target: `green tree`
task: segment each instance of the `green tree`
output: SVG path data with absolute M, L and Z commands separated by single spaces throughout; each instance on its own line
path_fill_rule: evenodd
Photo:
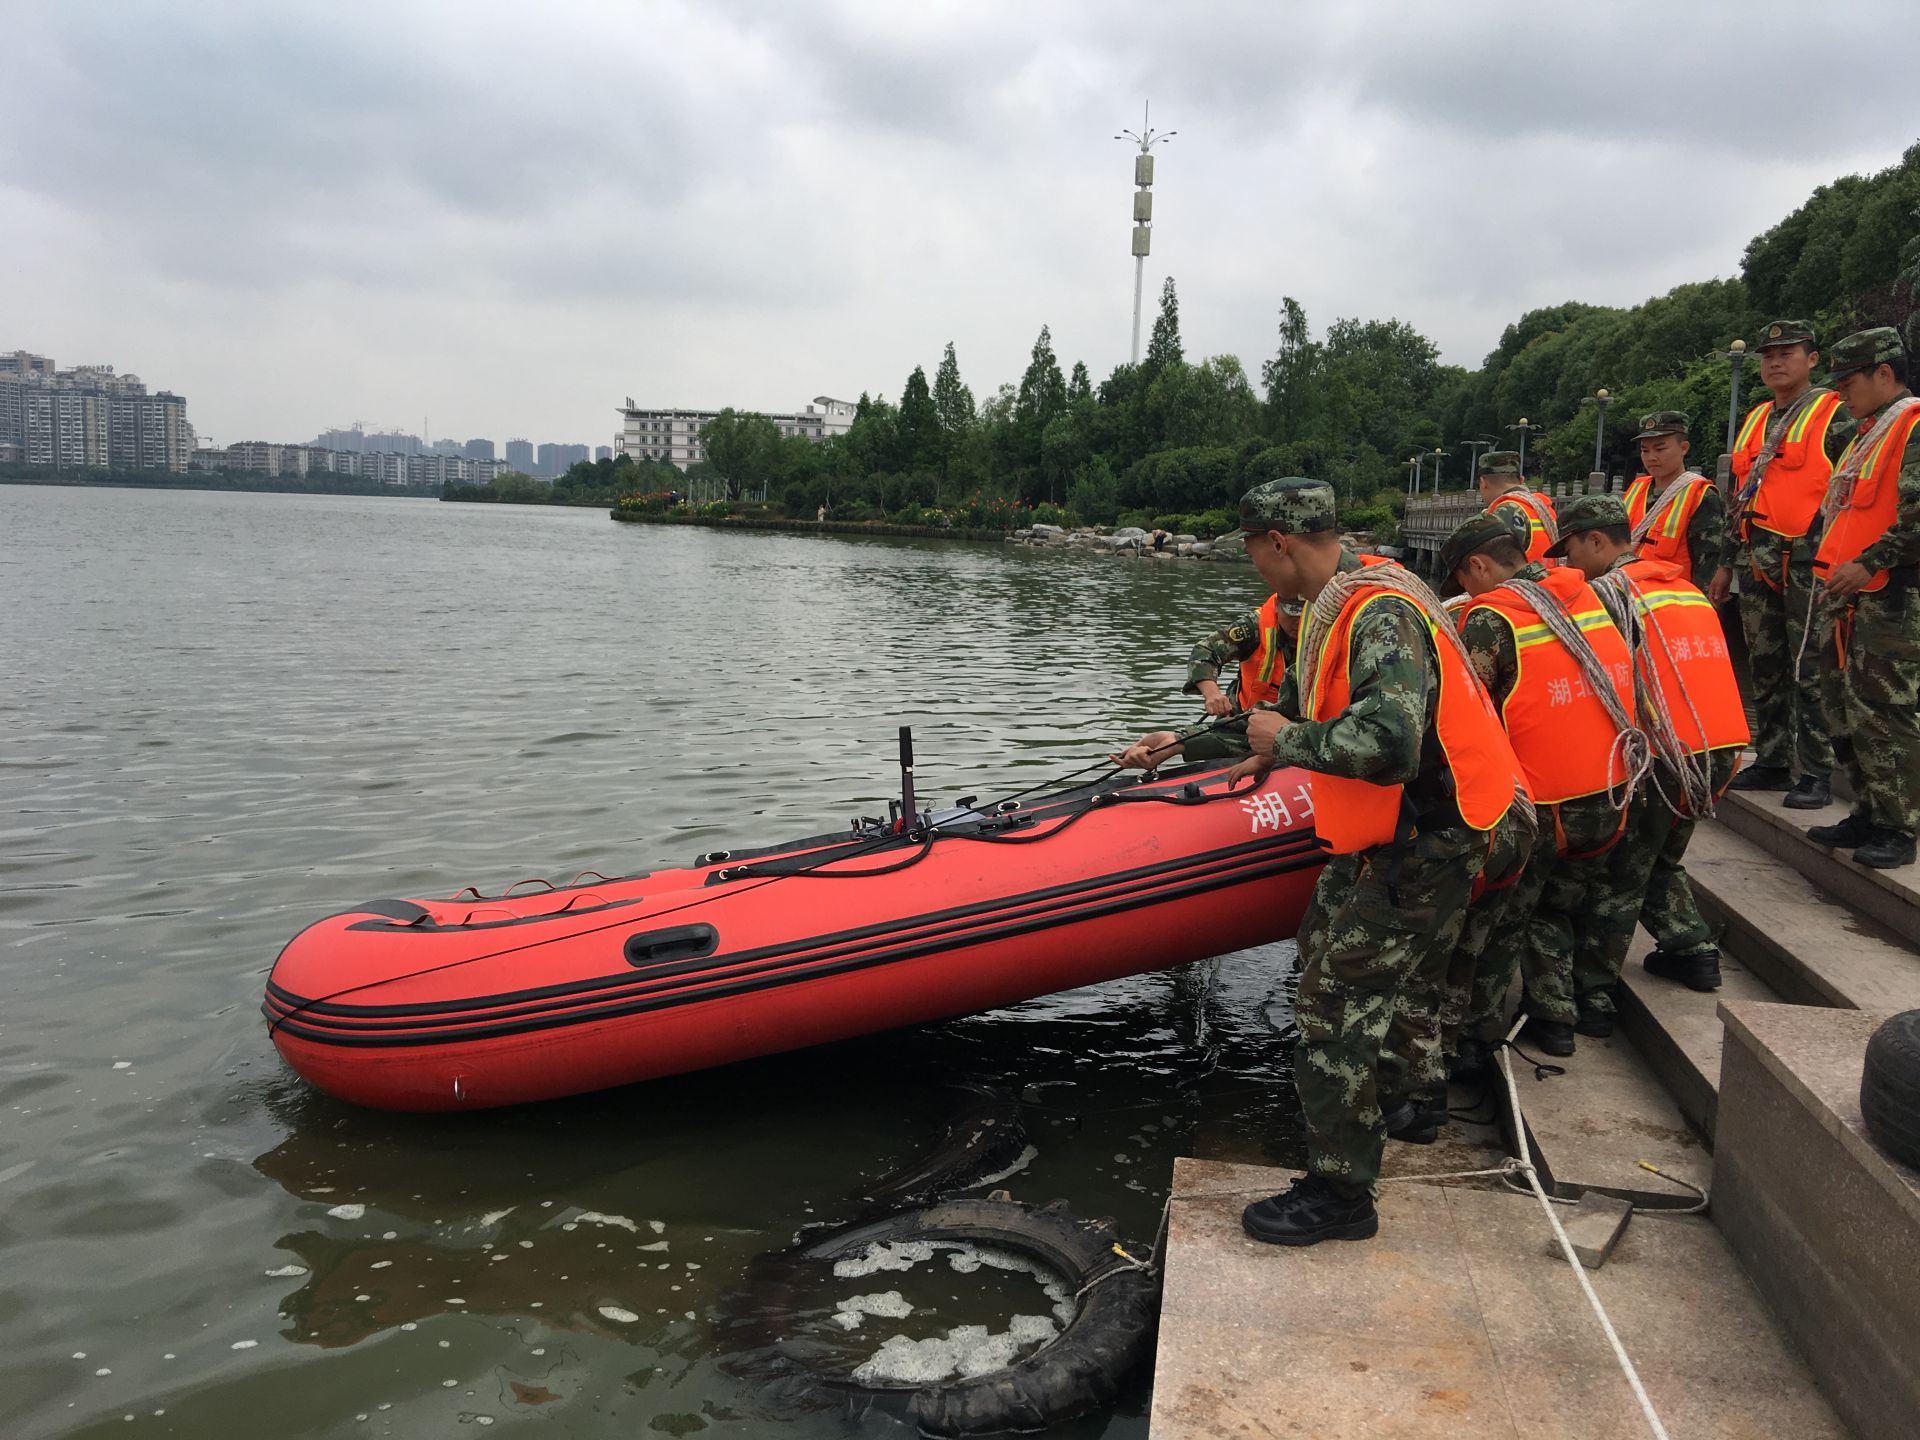
M 1163 283 L 1158 314 L 1153 324 L 1144 366 L 1147 370 L 1156 374 L 1167 366 L 1183 364 L 1183 351 L 1180 332 L 1178 300 L 1174 280 L 1170 275 Z
M 1070 404 L 1074 404 L 1091 399 L 1092 391 L 1089 375 L 1084 362 L 1076 361 L 1069 376 L 1067 387 L 1067 398 Z
M 726 407 L 701 428 L 701 437 L 710 471 L 724 482 L 729 498 L 738 499 L 748 485 L 767 479 L 780 442 L 778 428 L 762 416 Z
M 939 413 L 922 368 L 917 365 L 907 379 L 899 407 L 898 435 L 902 460 L 906 467 L 916 469 L 939 466 L 943 451 L 943 439 Z
M 1262 366 L 1262 381 L 1266 391 L 1266 414 L 1268 434 L 1282 443 L 1302 438 L 1320 358 L 1320 347 L 1313 342 L 1305 310 L 1294 297 L 1284 296 L 1280 315 L 1278 352 Z
M 1066 385 L 1052 347 L 1049 327 L 1043 324 L 1031 352 L 1030 362 L 1019 386 L 1013 410 L 1013 421 L 1017 431 L 1018 452 L 1025 466 L 1036 471 L 1041 467 L 1043 438 L 1048 425 L 1065 410 L 1067 403 Z

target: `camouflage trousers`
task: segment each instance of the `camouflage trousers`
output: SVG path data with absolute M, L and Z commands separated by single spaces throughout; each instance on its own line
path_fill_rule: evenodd
M 1301 968 L 1296 1014 L 1300 1032 L 1294 1071 L 1309 1134 L 1309 1169 L 1351 1195 L 1377 1179 L 1385 1136 L 1381 1101 L 1412 1093 L 1415 1076 L 1445 1071 L 1438 1053 L 1438 1010 L 1401 1006 L 1402 990 L 1420 976 L 1437 990 L 1460 927 L 1474 880 L 1485 862 L 1489 837 L 1465 826 L 1417 834 L 1402 845 L 1332 858 L 1317 883 L 1297 937 Z
M 1817 646 L 1807 641 L 1797 680 L 1794 661 L 1801 652 L 1812 609 L 1814 544 L 1805 538 L 1792 540 L 1756 528 L 1751 545 L 1751 566 L 1743 573 L 1739 609 L 1746 641 L 1756 721 L 1756 765 L 1796 770 L 1823 777 L 1830 774 L 1836 760 L 1821 702 Z
M 1716 937 L 1697 909 L 1682 861 L 1698 821 L 1675 815 L 1652 784 L 1646 784 L 1629 807 L 1626 832 L 1598 869 L 1577 914 L 1581 919 L 1575 929 L 1591 932 L 1577 937 L 1572 959 L 1569 994 L 1551 996 L 1537 1013 L 1555 1010 L 1549 1018 L 1570 1020 L 1581 1010 L 1611 1014 L 1616 1010 L 1613 993 L 1637 923 L 1649 930 L 1661 950 L 1671 954 L 1689 954 L 1712 949 Z M 1719 795 L 1732 777 L 1740 751 L 1733 749 L 1713 752 L 1709 758 L 1712 790 Z M 1656 762 L 1655 774 L 1665 795 L 1679 794 L 1679 780 L 1663 762 Z
M 1913 836 L 1920 827 L 1920 633 L 1920 585 L 1895 579 L 1884 591 L 1859 594 L 1853 607 L 1843 666 L 1835 640 L 1835 614 L 1825 615 L 1820 638 L 1820 678 L 1822 698 L 1838 756 L 1856 796 L 1854 809 L 1872 822 Z
M 1445 1089 L 1445 1061 L 1457 1054 L 1460 1034 L 1479 1018 L 1481 992 L 1495 983 L 1490 971 L 1500 971 L 1499 994 L 1486 1007 L 1496 1009 L 1512 979 L 1513 967 L 1503 949 L 1515 918 L 1530 910 L 1539 892 L 1532 881 L 1539 868 L 1534 864 L 1542 848 L 1551 851 L 1551 837 L 1537 838 L 1541 821 L 1552 824 L 1545 806 L 1534 820 L 1524 819 L 1518 810 L 1510 810 L 1493 830 L 1483 871 L 1488 887 L 1470 901 L 1442 979 L 1442 987 L 1437 997 L 1416 981 L 1405 994 L 1409 1006 L 1436 1005 L 1440 1019 L 1439 1069 L 1415 1076 L 1414 1092 Z
M 1474 974 L 1462 1031 L 1484 1039 L 1496 1038 L 1490 1030 L 1504 1031 L 1504 1003 L 1517 969 L 1523 977 L 1525 1011 L 1541 1019 L 1572 1023 L 1577 1016 L 1572 977 L 1579 962 L 1596 969 L 1609 963 L 1616 975 L 1630 941 L 1638 906 L 1610 915 L 1599 905 L 1623 830 L 1620 814 L 1604 794 L 1538 807 L 1541 834 Z

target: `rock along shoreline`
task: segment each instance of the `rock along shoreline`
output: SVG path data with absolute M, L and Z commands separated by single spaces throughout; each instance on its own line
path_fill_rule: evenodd
M 1220 548 L 1191 534 L 1170 535 L 1161 549 L 1154 549 L 1151 532 L 1137 527 L 1089 527 L 1071 528 L 1040 524 L 1012 531 L 903 525 L 884 522 L 824 521 L 769 517 L 641 514 L 617 509 L 609 512 L 612 519 L 625 523 L 700 527 L 729 530 L 851 535 L 1009 543 L 1031 547 L 1154 560 L 1195 559 L 1246 564 L 1245 554 L 1236 546 Z

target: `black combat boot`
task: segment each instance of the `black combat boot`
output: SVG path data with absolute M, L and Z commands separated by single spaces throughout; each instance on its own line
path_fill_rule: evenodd
M 1451 1082 L 1470 1083 L 1484 1079 L 1493 1072 L 1491 1052 L 1486 1042 L 1475 1038 L 1463 1037 L 1459 1040 L 1457 1052 L 1448 1062 L 1448 1077 Z
M 1754 765 L 1740 771 L 1730 784 L 1728 789 L 1744 791 L 1787 791 L 1793 786 L 1793 776 L 1786 766 Z
M 1437 1140 L 1439 1131 L 1448 1121 L 1447 1102 L 1444 1097 L 1412 1096 L 1401 1100 L 1387 1109 L 1384 1118 L 1387 1138 L 1413 1144 L 1432 1144 Z
M 1294 1181 L 1287 1191 L 1247 1206 L 1243 1212 L 1243 1229 L 1250 1237 L 1263 1242 L 1288 1246 L 1309 1246 L 1330 1239 L 1361 1240 L 1374 1237 L 1378 1229 L 1377 1211 L 1369 1193 L 1350 1198 L 1334 1189 L 1332 1182 L 1310 1173 Z
M 1675 955 L 1656 949 L 1644 958 L 1643 965 L 1650 974 L 1679 982 L 1698 992 L 1711 992 L 1721 987 L 1718 948 L 1710 948 L 1699 953 Z
M 1868 817 L 1857 812 L 1834 824 L 1812 827 L 1805 833 L 1814 844 L 1832 847 L 1854 847 L 1872 843 L 1875 828 Z
M 1853 852 L 1853 859 L 1861 865 L 1879 869 L 1891 869 L 1913 864 L 1916 858 L 1916 836 L 1883 826 L 1875 828 L 1874 836 L 1867 843 L 1859 845 Z
M 1573 1027 L 1577 1034 L 1595 1038 L 1607 1038 L 1614 1032 L 1616 1021 L 1615 1014 L 1611 1011 L 1582 1007 L 1579 1012 L 1578 1018 Z
M 1559 1058 L 1571 1057 L 1576 1051 L 1574 1026 L 1567 1023 L 1530 1017 L 1521 1033 L 1521 1039 L 1528 1041 L 1545 1054 Z
M 1782 807 L 1794 809 L 1821 809 L 1832 802 L 1830 778 L 1824 775 L 1815 775 L 1810 772 L 1802 774 L 1789 793 L 1781 801 Z

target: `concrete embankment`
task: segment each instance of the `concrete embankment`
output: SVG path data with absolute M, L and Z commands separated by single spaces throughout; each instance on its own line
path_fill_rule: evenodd
M 848 535 L 997 542 L 1005 538 L 1005 532 L 997 529 L 951 528 L 833 520 L 821 521 L 767 517 L 645 514 L 615 509 L 609 512 L 612 519 L 625 523 L 698 527 L 726 530 Z

